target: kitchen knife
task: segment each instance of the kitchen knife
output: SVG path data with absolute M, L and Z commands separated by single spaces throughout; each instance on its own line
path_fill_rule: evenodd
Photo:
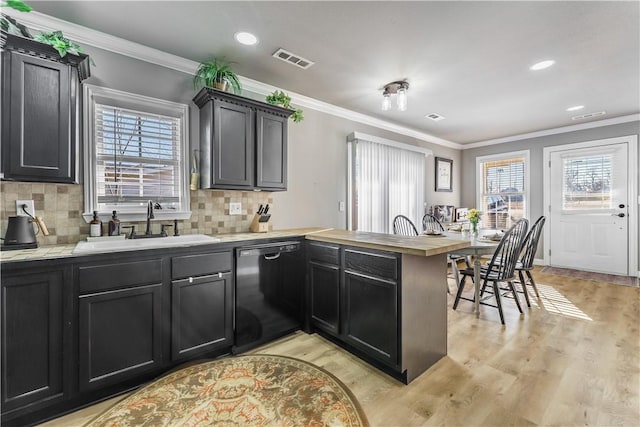
M 257 212 L 258 215 L 261 215 L 263 212 L 263 206 L 261 203 Z
M 267 215 L 269 208 L 269 204 L 267 204 L 263 212 L 262 213 L 263 215 Z

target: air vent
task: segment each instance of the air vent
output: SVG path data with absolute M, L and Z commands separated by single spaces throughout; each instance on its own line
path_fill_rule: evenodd
M 425 117 L 430 119 L 434 121 L 440 121 L 445 119 L 445 117 L 440 115 L 436 113 L 431 113 L 425 116 Z
M 314 62 L 307 59 L 303 58 L 299 55 L 294 54 L 281 48 L 280 47 L 272 56 L 290 64 L 295 65 L 303 69 L 306 69 L 314 65 Z
M 594 117 L 604 115 L 607 113 L 605 111 L 601 111 L 599 112 L 587 113 L 582 115 L 574 116 L 573 115 L 572 120 L 580 120 Z

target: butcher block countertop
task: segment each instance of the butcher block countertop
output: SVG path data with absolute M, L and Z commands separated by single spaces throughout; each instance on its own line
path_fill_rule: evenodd
M 431 256 L 461 249 L 471 245 L 468 240 L 451 239 L 441 236 L 428 236 L 424 235 L 416 236 L 403 236 L 387 234 L 356 231 L 352 231 L 332 229 L 332 230 L 321 231 L 307 234 L 306 239 L 368 248 L 421 256 Z

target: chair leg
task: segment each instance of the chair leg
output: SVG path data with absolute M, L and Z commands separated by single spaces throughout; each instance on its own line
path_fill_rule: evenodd
M 540 298 L 540 296 L 536 285 L 533 277 L 531 273 L 531 271 L 526 271 L 526 273 L 528 277 L 530 280 L 532 287 L 533 287 L 537 298 Z
M 524 277 L 522 270 L 518 271 L 520 281 L 525 298 L 527 305 L 529 308 L 531 307 L 530 300 Z
M 521 314 L 523 313 L 515 287 L 513 281 L 509 281 L 507 282 L 510 288 L 512 293 L 518 309 Z M 525 292 L 526 294 L 526 290 L 525 288 Z
M 466 276 L 463 275 L 463 276 L 458 286 L 458 288 L 453 306 L 453 310 L 456 310 L 458 304 L 463 290 L 464 289 Z
M 459 283 L 460 279 L 459 274 L 459 270 L 457 265 L 457 261 L 454 259 L 450 259 L 450 261 L 452 265 L 452 270 L 454 277 L 454 278 L 456 285 Z
M 493 284 L 494 295 L 495 295 L 497 306 L 498 308 L 501 321 L 502 324 L 505 325 L 505 322 L 502 307 L 500 293 L 499 289 L 498 282 L 494 281 Z

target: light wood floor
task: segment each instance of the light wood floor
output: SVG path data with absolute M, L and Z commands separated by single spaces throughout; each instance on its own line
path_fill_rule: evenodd
M 570 426 L 575 425 L 606 426 L 621 425 L 640 426 L 640 289 L 604 283 L 543 274 L 538 271 L 534 272 L 542 298 L 520 317 L 513 301 L 505 301 L 506 327 L 501 326 L 496 308 L 483 307 L 479 320 L 472 313 L 471 303 L 462 301 L 457 311 L 449 310 L 448 355 L 409 385 L 404 385 L 370 366 L 319 336 L 297 333 L 255 350 L 259 353 L 287 355 L 311 362 L 333 373 L 349 387 L 361 404 L 372 426 L 473 425 L 497 426 L 516 425 Z M 119 397 L 49 422 L 46 426 L 79 426 L 123 397 Z M 449 296 L 449 308 L 454 297 Z

